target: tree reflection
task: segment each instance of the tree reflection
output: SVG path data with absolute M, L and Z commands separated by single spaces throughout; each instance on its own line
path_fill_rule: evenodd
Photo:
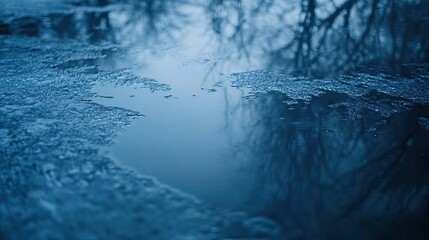
M 383 121 L 377 113 L 362 109 L 362 118 L 355 120 L 345 119 L 347 109 L 328 107 L 332 104 L 347 98 L 338 94 L 330 93 L 314 98 L 309 102 L 301 102 L 291 105 L 285 104 L 289 99 L 279 93 L 270 93 L 258 97 L 246 106 L 246 114 L 252 117 L 246 126 L 248 134 L 237 148 L 248 156 L 249 162 L 243 163 L 243 168 L 255 174 L 254 188 L 249 197 L 250 201 L 245 205 L 256 214 L 266 215 L 282 223 L 286 232 L 300 239 L 361 239 L 376 238 L 401 239 L 405 236 L 418 239 L 429 236 L 425 227 L 429 222 L 428 211 L 429 187 L 429 164 L 426 159 L 429 153 L 427 146 L 428 133 L 418 125 L 417 119 L 427 108 L 417 107 L 408 112 L 395 115 L 379 126 L 377 137 L 369 133 L 368 129 L 379 121 Z
M 278 67 L 302 74 L 311 75 L 323 75 L 347 71 L 363 64 L 378 65 L 382 63 L 386 66 L 395 67 L 402 63 L 429 61 L 429 44 L 428 46 L 429 26 L 428 16 L 429 4 L 426 0 L 416 1 L 376 0 L 372 1 L 354 0 L 333 1 L 319 0 L 284 1 L 279 0 L 233 1 L 212 0 L 208 7 L 207 13 L 211 16 L 212 28 L 217 35 L 238 46 L 241 51 L 247 53 L 251 47 L 254 51 L 263 48 L 269 66 Z
M 98 7 L 99 9 L 88 8 L 79 12 L 51 14 L 47 22 L 35 17 L 15 19 L 10 26 L 0 22 L 3 32 L 33 35 L 44 35 L 39 31 L 49 29 L 55 36 L 84 40 L 91 43 L 105 41 L 122 44 L 141 43 L 153 48 L 160 42 L 179 40 L 184 27 L 192 22 L 191 14 L 199 14 L 199 9 L 205 10 L 208 27 L 218 43 L 230 57 L 262 57 L 266 62 L 266 67 L 281 68 L 298 74 L 324 76 L 348 71 L 363 65 L 382 65 L 394 70 L 404 63 L 429 62 L 429 2 L 425 0 L 375 0 L 371 1 L 357 0 L 254 0 L 250 1 L 236 0 L 212 0 L 207 2 L 180 0 L 84 0 L 74 3 L 78 6 Z
M 35 16 L 14 19 L 8 24 L 2 23 L 2 28 L 6 29 L 5 34 L 17 34 L 22 35 L 67 38 L 76 39 L 90 43 L 109 42 L 121 44 L 131 44 L 137 42 L 141 43 L 154 44 L 167 40 L 174 39 L 176 33 L 180 30 L 181 26 L 187 22 L 187 16 L 182 12 L 182 8 L 187 5 L 187 0 L 181 0 L 177 1 L 169 0 L 146 0 L 142 1 L 138 0 L 116 0 L 112 1 L 104 0 L 84 0 L 74 2 L 77 11 L 52 13 L 47 15 Z M 112 4 L 116 4 L 115 7 L 108 7 Z

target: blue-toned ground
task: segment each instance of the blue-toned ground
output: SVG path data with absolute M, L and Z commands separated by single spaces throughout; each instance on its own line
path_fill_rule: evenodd
M 0 239 L 320 239 L 427 239 L 429 218 L 429 69 L 425 41 L 428 23 L 427 13 L 415 10 L 429 7 L 422 0 L 394 5 L 388 0 L 374 1 L 375 6 L 362 1 L 343 1 L 337 6 L 331 1 L 319 1 L 318 21 L 300 22 L 301 16 L 312 15 L 311 6 L 294 1 L 286 7 L 283 1 L 225 1 L 195 2 L 166 0 L 92 1 L 0 1 Z M 383 22 L 404 9 L 415 9 L 413 16 L 401 15 L 401 22 Z M 349 26 L 339 20 L 338 15 L 353 22 Z M 378 31 L 387 28 L 392 24 L 398 31 Z M 385 34 L 374 45 L 372 39 L 381 34 Z M 284 23 L 296 19 L 298 27 Z M 408 32 L 402 26 L 418 26 Z M 320 43 L 320 48 L 312 48 L 312 43 Z
M 132 84 L 158 91 L 169 90 L 166 86 L 147 79 L 141 79 L 122 71 L 94 71 L 81 67 L 63 69 L 58 66 L 73 59 L 83 60 L 103 57 L 102 53 L 111 47 L 91 47 L 73 42 L 54 41 L 46 42 L 24 37 L 1 37 L 0 53 L 1 59 L 0 70 L 2 74 L 0 83 L 1 151 L 0 233 L 3 239 L 142 239 L 216 239 L 228 235 L 278 237 L 281 231 L 274 223 L 262 218 L 249 218 L 244 214 L 222 213 L 212 211 L 189 195 L 164 185 L 149 177 L 143 177 L 128 169 L 120 167 L 105 155 L 100 147 L 111 144 L 113 138 L 136 117 L 142 117 L 140 113 L 114 107 L 108 107 L 93 103 L 90 99 L 94 96 L 90 88 L 95 84 Z

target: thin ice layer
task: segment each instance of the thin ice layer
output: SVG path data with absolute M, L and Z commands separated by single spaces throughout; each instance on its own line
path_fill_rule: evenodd
M 429 104 L 429 86 L 428 77 L 426 73 L 429 66 L 425 65 L 413 66 L 415 68 L 410 77 L 403 77 L 380 73 L 379 74 L 358 72 L 354 74 L 325 79 L 313 79 L 302 77 L 295 77 L 287 75 L 277 71 L 259 70 L 232 74 L 230 77 L 234 86 L 239 87 L 249 87 L 253 92 L 258 93 L 273 91 L 278 91 L 295 100 L 300 100 L 309 101 L 314 96 L 319 96 L 324 93 L 329 92 L 333 92 L 341 94 L 345 94 L 351 97 L 351 102 L 347 101 L 339 104 L 347 106 L 352 110 L 357 107 L 360 108 L 366 108 L 378 112 L 387 117 L 394 113 L 401 112 L 408 109 L 413 104 Z M 376 99 L 369 97 L 372 93 L 380 96 Z
M 92 96 L 91 87 L 96 83 L 115 84 L 135 84 L 155 90 L 168 90 L 167 86 L 148 79 L 136 77 L 126 70 L 88 71 L 88 65 L 59 67 L 71 59 L 78 60 L 103 58 L 104 47 L 80 45 L 74 42 L 39 42 L 31 38 L 9 37 L 0 39 L 0 70 L 2 74 L 0 84 L 0 167 L 0 236 L 5 237 L 41 239 L 54 238 L 97 239 L 217 239 L 230 236 L 242 236 L 247 237 L 262 236 L 269 239 L 278 239 L 281 233 L 277 225 L 266 219 L 250 218 L 243 214 L 219 213 L 211 210 L 197 200 L 148 177 L 141 176 L 119 166 L 103 152 L 101 147 L 110 144 L 113 137 L 136 117 L 140 117 L 140 113 L 119 108 L 103 106 L 90 101 Z

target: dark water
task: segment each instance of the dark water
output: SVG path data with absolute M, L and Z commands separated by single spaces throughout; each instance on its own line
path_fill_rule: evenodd
M 154 0 L 126 1 L 75 1 L 71 7 L 58 6 L 59 12 L 39 15 L 9 16 L 9 11 L 2 12 L 5 20 L 0 25 L 0 34 L 27 35 L 43 39 L 56 38 L 74 39 L 91 44 L 116 44 L 116 51 L 107 51 L 104 58 L 75 62 L 60 67 L 93 66 L 94 70 L 126 68 L 135 75 L 152 78 L 171 87 L 169 92 L 156 92 L 131 86 L 94 86 L 94 102 L 135 110 L 146 115 L 132 124 L 109 150 L 118 163 L 197 197 L 215 208 L 242 210 L 254 215 L 263 215 L 277 221 L 291 238 L 301 236 L 307 239 L 406 239 L 428 237 L 429 211 L 429 86 L 428 78 L 429 28 L 428 1 L 361 0 L 329 1 L 206 1 L 192 3 L 185 1 Z

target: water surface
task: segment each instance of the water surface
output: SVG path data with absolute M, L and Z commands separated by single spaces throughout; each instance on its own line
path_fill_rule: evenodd
M 82 68 L 89 73 L 113 70 L 122 72 L 110 76 L 115 84 L 94 84 L 92 97 L 87 101 L 133 110 L 144 114 L 119 135 L 108 149 L 119 165 L 146 176 L 152 176 L 162 182 L 195 197 L 212 208 L 223 210 L 243 211 L 253 216 L 264 216 L 278 223 L 289 238 L 308 239 L 343 239 L 423 237 L 427 234 L 429 185 L 429 144 L 428 19 L 426 1 L 318 1 L 233 1 L 200 2 L 148 0 L 144 1 L 79 1 L 58 6 L 57 11 L 35 16 L 31 9 L 13 15 L 13 5 L 1 12 L 0 33 L 8 35 L 25 35 L 40 39 L 70 39 L 103 49 L 98 55 L 74 58 L 55 66 L 60 69 Z

